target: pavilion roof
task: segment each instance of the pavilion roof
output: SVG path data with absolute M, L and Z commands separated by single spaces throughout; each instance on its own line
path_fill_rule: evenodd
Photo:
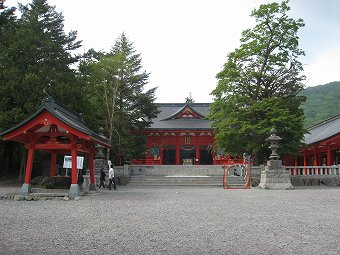
M 207 130 L 211 130 L 211 123 L 207 117 L 209 113 L 209 103 L 189 103 L 191 104 L 183 103 L 161 103 L 158 104 L 160 112 L 151 125 L 151 126 L 145 130 Z
M 304 140 L 304 142 L 308 145 L 316 143 L 321 142 L 328 139 L 340 134 L 340 114 L 338 114 L 315 125 L 314 125 L 307 129 L 309 133 L 305 135 Z
M 99 143 L 107 147 L 111 146 L 109 140 L 104 137 L 97 134 L 86 126 L 82 116 L 83 115 L 69 109 L 65 106 L 51 97 L 47 98 L 43 99 L 41 104 L 37 111 L 29 117 L 23 121 L 9 129 L 1 133 L 0 134 L 3 137 L 19 129 L 32 121 L 39 116 L 45 112 L 47 112 L 51 114 L 55 117 L 60 121 L 83 134 L 88 135 L 93 140 L 97 143 Z

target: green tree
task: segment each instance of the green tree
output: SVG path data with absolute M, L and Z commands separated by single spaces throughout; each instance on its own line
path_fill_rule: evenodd
M 32 0 L 34 1 L 26 6 L 19 4 L 19 9 L 22 15 L 16 22 L 15 30 L 12 30 L 8 37 L 8 47 L 3 48 L 1 63 L 3 67 L 0 71 L 0 76 L 2 77 L 0 89 L 1 98 L 0 105 L 0 123 L 2 123 L 2 128 L 7 128 L 20 121 L 36 110 L 44 96 L 43 89 L 45 89 L 53 96 L 60 101 L 73 108 L 79 108 L 79 98 L 80 86 L 77 82 L 74 70 L 69 66 L 78 61 L 78 57 L 71 54 L 74 50 L 80 47 L 80 41 L 76 41 L 76 32 L 72 32 L 65 34 L 63 25 L 64 19 L 61 13 L 56 12 L 54 7 L 48 5 L 46 0 Z
M 148 83 L 149 73 L 142 71 L 141 59 L 140 54 L 136 53 L 132 44 L 123 33 L 116 41 L 110 52 L 107 54 L 99 53 L 92 50 L 87 55 L 80 67 L 83 78 L 85 77 L 88 89 L 91 96 L 90 100 L 97 109 L 98 118 L 103 120 L 108 138 L 113 144 L 113 153 L 118 164 L 121 164 L 123 159 L 128 156 L 139 157 L 145 150 L 145 141 L 143 136 L 139 135 L 140 131 L 151 124 L 151 119 L 155 118 L 158 112 L 157 106 L 154 102 L 155 98 L 155 87 L 145 92 L 143 87 Z
M 306 131 L 303 127 L 304 114 L 299 105 L 306 99 L 298 94 L 304 87 L 304 76 L 300 74 L 303 69 L 302 63 L 298 61 L 298 57 L 305 54 L 298 46 L 298 29 L 304 25 L 302 18 L 295 20 L 286 14 L 290 9 L 286 0 L 280 4 L 274 3 L 261 5 L 258 9 L 252 11 L 251 16 L 255 18 L 256 24 L 254 28 L 245 30 L 242 34 L 240 47 L 228 54 L 228 59 L 222 71 L 217 74 L 218 84 L 212 94 L 214 98 L 210 114 L 216 134 L 216 141 L 218 146 L 225 149 L 232 154 L 240 154 L 244 152 L 256 154 L 257 164 L 268 156 L 269 151 L 264 141 L 269 136 L 271 128 L 275 127 L 283 139 L 279 150 L 281 154 L 296 154 L 303 136 Z
M 14 18 L 10 8 L 8 12 L 1 12 L 1 36 L 4 36 L 5 40 L 1 40 L 0 47 L 0 126 L 0 130 L 4 130 L 23 120 L 35 111 L 40 104 L 42 98 L 45 97 L 43 90 L 46 89 L 53 97 L 76 110 L 82 109 L 82 104 L 80 95 L 82 91 L 81 84 L 77 82 L 75 72 L 70 66 L 78 61 L 78 56 L 74 55 L 73 51 L 80 47 L 80 41 L 76 41 L 76 32 L 64 33 L 64 19 L 61 13 L 56 12 L 55 7 L 48 5 L 47 0 L 33 0 L 31 4 L 25 5 L 18 4 L 21 14 L 20 18 Z M 13 154 L 14 149 L 6 149 L 4 154 L 11 150 Z M 3 22 L 5 16 L 8 22 Z

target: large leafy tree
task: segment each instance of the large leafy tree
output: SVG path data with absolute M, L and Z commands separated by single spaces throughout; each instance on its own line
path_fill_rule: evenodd
M 89 91 L 88 95 L 92 95 L 89 99 L 96 108 L 97 118 L 103 120 L 108 138 L 113 144 L 113 153 L 118 164 L 124 163 L 121 161 L 128 156 L 139 157 L 145 150 L 144 141 L 144 137 L 140 135 L 140 131 L 151 124 L 151 119 L 155 118 L 158 112 L 157 106 L 154 102 L 155 98 L 155 87 L 144 92 L 144 86 L 148 83 L 149 73 L 142 70 L 141 57 L 134 49 L 133 45 L 123 32 L 117 39 L 110 52 L 107 54 L 93 51 L 89 52 L 80 67 L 83 78 L 87 81 Z
M 216 134 L 216 141 L 218 146 L 227 150 L 230 154 L 254 153 L 257 157 L 257 164 L 268 156 L 268 146 L 265 142 L 265 138 L 269 136 L 270 129 L 274 127 L 278 130 L 278 134 L 283 138 L 280 150 L 280 154 L 296 154 L 299 146 L 305 132 L 303 125 L 304 114 L 300 107 L 305 98 L 297 94 L 304 88 L 303 82 L 305 78 L 301 73 L 303 69 L 302 63 L 297 58 L 305 53 L 299 48 L 297 31 L 304 25 L 303 20 L 290 18 L 287 13 L 290 9 L 286 0 L 280 4 L 274 3 L 261 5 L 258 9 L 252 11 L 251 16 L 255 18 L 256 24 L 254 28 L 243 30 L 240 47 L 228 54 L 228 59 L 224 66 L 222 71 L 217 74 L 218 84 L 212 94 L 214 98 L 210 114 Z

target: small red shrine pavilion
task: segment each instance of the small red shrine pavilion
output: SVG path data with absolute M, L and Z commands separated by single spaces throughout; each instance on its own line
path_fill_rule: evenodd
M 207 165 L 233 163 L 239 163 L 241 160 L 233 160 L 229 157 L 224 157 L 217 154 L 215 149 L 213 129 L 210 122 L 207 117 L 209 113 L 209 103 L 161 103 L 159 106 L 160 113 L 158 114 L 157 118 L 153 119 L 153 124 L 143 132 L 147 138 L 146 140 L 147 154 L 144 159 L 134 159 L 131 164 L 162 165 L 177 165 L 184 164 Z
M 111 146 L 110 142 L 106 139 L 100 136 L 85 126 L 82 115 L 68 109 L 63 105 L 49 97 L 43 100 L 38 110 L 28 118 L 17 125 L 1 133 L 3 140 L 10 140 L 23 143 L 28 150 L 24 183 L 19 193 L 21 195 L 28 195 L 31 191 L 31 177 L 34 153 L 38 150 L 45 151 L 51 154 L 50 176 L 55 176 L 55 171 L 57 154 L 71 154 L 72 159 L 71 180 L 71 185 L 69 195 L 71 197 L 79 196 L 77 161 L 77 153 L 88 154 L 90 175 L 90 190 L 96 190 L 94 172 L 94 145 L 99 144 L 107 148 Z

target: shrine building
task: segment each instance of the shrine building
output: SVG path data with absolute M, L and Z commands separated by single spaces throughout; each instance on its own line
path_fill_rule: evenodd
M 147 151 L 144 159 L 133 159 L 131 164 L 140 165 L 180 165 L 184 164 L 201 165 L 218 165 L 243 163 L 243 159 L 230 157 L 219 153 L 214 144 L 214 131 L 208 118 L 209 110 L 209 103 L 160 103 L 159 108 L 160 112 L 153 122 L 150 127 L 145 129 L 143 133 L 146 135 L 146 143 Z M 300 149 L 300 154 L 297 158 L 283 157 L 286 165 L 294 166 L 315 166 L 340 164 L 340 113 L 309 128 L 304 140 L 306 147 Z
M 307 166 L 317 166 L 326 165 L 328 166 L 340 164 L 340 113 L 319 123 L 308 128 L 308 132 L 305 136 L 304 140 L 307 146 L 302 151 L 302 155 L 297 163 L 297 164 Z
M 214 144 L 214 135 L 210 120 L 208 120 L 209 108 L 210 103 L 160 103 L 159 108 L 160 112 L 153 122 L 150 127 L 145 129 L 147 152 L 145 158 L 132 160 L 132 164 L 153 165 L 180 165 L 184 164 L 191 165 L 208 165 L 230 163 L 238 161 L 227 157 L 217 155 Z
M 50 178 L 56 176 L 56 160 L 58 154 L 68 154 L 72 156 L 71 171 L 71 184 L 69 194 L 70 197 L 79 196 L 77 155 L 87 155 L 90 175 L 90 190 L 96 190 L 96 186 L 94 172 L 94 145 L 97 144 L 110 149 L 111 145 L 109 141 L 86 127 L 81 114 L 72 111 L 50 97 L 43 99 L 39 109 L 28 118 L 15 126 L 1 133 L 3 140 L 8 140 L 23 143 L 28 150 L 24 182 L 19 193 L 21 195 L 28 195 L 31 191 L 31 178 L 34 155 L 36 151 L 44 151 L 50 154 Z

